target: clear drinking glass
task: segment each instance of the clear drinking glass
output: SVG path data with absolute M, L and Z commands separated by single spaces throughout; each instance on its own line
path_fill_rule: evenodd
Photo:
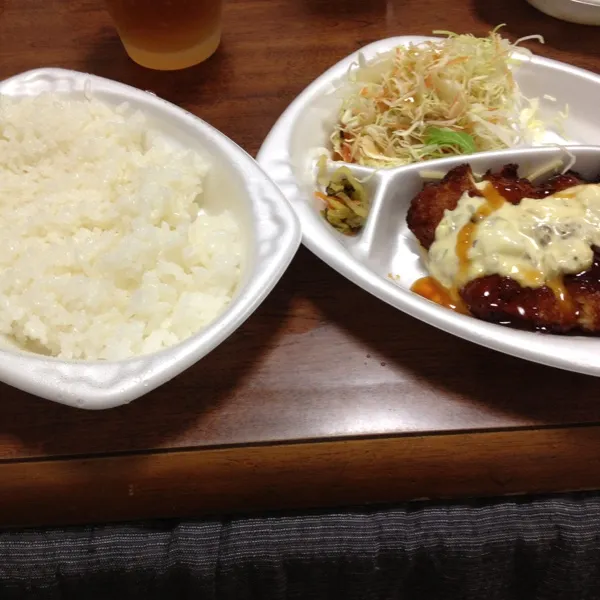
M 173 70 L 186 68 L 197 64 L 209 58 L 219 46 L 221 35 L 223 0 L 106 0 L 107 8 L 115 23 L 123 44 L 129 56 L 137 63 L 148 68 L 160 70 Z

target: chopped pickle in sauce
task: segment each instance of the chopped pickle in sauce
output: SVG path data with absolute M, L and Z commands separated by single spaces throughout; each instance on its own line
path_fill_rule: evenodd
M 326 194 L 316 192 L 316 197 L 325 202 L 325 208 L 322 213 L 326 220 L 335 228 L 343 234 L 352 235 L 358 232 L 364 225 L 368 214 L 369 204 L 367 195 L 364 188 L 347 167 L 341 167 L 335 171 L 326 186 Z

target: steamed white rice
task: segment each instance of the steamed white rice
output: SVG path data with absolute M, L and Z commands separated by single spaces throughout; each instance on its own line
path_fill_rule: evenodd
M 0 286 L 0 335 L 18 348 L 68 359 L 119 359 L 154 352 L 184 340 L 214 320 L 228 305 L 239 281 L 241 248 L 239 226 L 231 213 L 205 214 L 202 208 L 203 181 L 210 168 L 196 153 L 177 149 L 150 129 L 142 113 L 133 113 L 126 105 L 114 109 L 96 100 L 77 100 L 45 93 L 37 97 L 17 100 L 0 96 Z

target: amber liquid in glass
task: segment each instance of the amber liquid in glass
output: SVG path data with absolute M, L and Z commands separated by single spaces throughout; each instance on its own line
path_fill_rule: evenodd
M 161 70 L 174 70 L 190 67 L 203 61 L 214 53 L 220 42 L 221 32 L 222 0 L 106 0 L 108 9 L 115 23 L 122 41 L 129 56 L 136 62 L 145 67 Z

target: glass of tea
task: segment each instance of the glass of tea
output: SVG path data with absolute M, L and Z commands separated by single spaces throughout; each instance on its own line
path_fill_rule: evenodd
M 106 0 L 107 8 L 115 23 L 123 44 L 129 56 L 137 63 L 148 68 L 160 70 L 174 70 L 186 68 L 204 61 L 214 53 L 220 43 L 223 0 Z

